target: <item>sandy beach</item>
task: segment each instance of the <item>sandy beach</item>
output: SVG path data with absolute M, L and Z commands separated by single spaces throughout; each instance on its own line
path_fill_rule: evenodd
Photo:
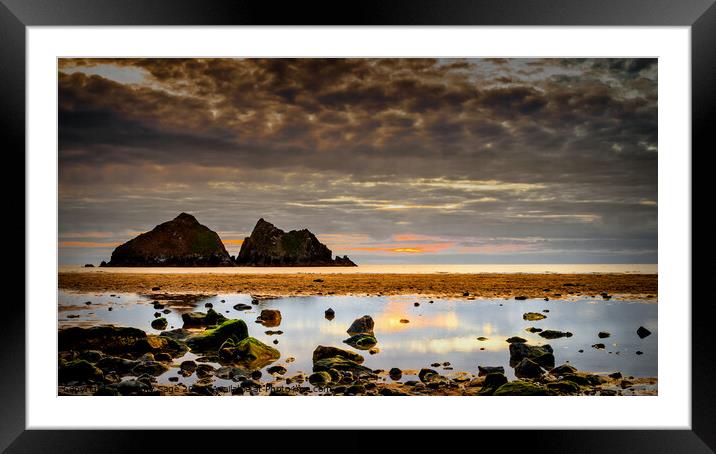
M 247 293 L 264 296 L 329 295 L 416 295 L 440 297 L 507 298 L 519 296 L 531 298 L 542 298 L 547 297 L 564 299 L 574 297 L 599 296 L 604 292 L 614 299 L 626 298 L 656 301 L 658 294 L 658 274 L 494 274 L 330 274 L 232 274 L 204 273 L 190 274 L 166 272 L 159 274 L 135 273 L 125 271 L 117 272 L 107 270 L 102 272 L 59 272 L 58 277 L 59 289 L 87 292 L 127 292 L 146 293 L 157 287 L 163 292 L 174 293 Z

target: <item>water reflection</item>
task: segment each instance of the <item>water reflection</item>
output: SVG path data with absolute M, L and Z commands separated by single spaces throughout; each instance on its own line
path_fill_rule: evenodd
M 346 329 L 358 317 L 369 314 L 374 320 L 379 353 L 372 355 L 362 350 L 367 368 L 387 370 L 394 367 L 412 371 L 436 363 L 450 362 L 454 372 L 465 371 L 477 375 L 477 366 L 504 366 L 508 376 L 514 377 L 509 366 L 508 337 L 520 336 L 537 345 L 550 344 L 554 349 L 557 363 L 569 362 L 580 370 L 599 372 L 621 371 L 625 376 L 657 376 L 657 305 L 623 301 L 582 300 L 578 301 L 507 300 L 436 300 L 431 304 L 429 299 L 402 296 L 378 297 L 328 296 L 281 298 L 263 301 L 247 310 L 234 310 L 238 303 L 251 304 L 251 296 L 238 294 L 195 297 L 161 297 L 132 294 L 96 294 L 59 292 L 59 327 L 110 324 L 136 327 L 154 334 L 161 332 L 150 327 L 156 311 L 152 302 L 159 299 L 169 312 L 161 314 L 168 320 L 169 329 L 182 327 L 181 314 L 190 311 L 206 312 L 206 302 L 227 318 L 240 318 L 246 321 L 251 335 L 281 351 L 281 358 L 272 364 L 287 367 L 288 375 L 312 371 L 311 355 L 317 345 L 328 345 L 358 351 L 341 342 L 348 337 Z M 282 319 L 277 327 L 268 328 L 254 322 L 264 308 L 281 310 Z M 531 327 L 572 332 L 572 337 L 548 340 L 525 330 Z M 526 312 L 541 312 L 548 317 L 538 321 L 524 321 L 521 316 Z M 642 340 L 635 333 L 640 325 L 654 333 Z M 178 376 L 175 368 L 158 378 L 160 382 L 167 382 L 169 376 Z M 325 310 L 334 308 L 335 316 L 332 320 L 325 319 Z M 179 382 L 191 384 L 197 377 L 179 377 Z M 596 334 L 601 331 L 610 332 L 610 338 L 600 339 Z M 602 342 L 607 347 L 602 350 L 593 349 L 591 345 Z M 411 374 L 404 374 L 402 380 L 416 379 Z M 190 353 L 179 361 L 197 357 Z M 284 334 L 266 334 L 279 329 Z M 296 358 L 294 362 L 285 362 L 288 357 Z M 265 372 L 264 380 L 272 380 Z

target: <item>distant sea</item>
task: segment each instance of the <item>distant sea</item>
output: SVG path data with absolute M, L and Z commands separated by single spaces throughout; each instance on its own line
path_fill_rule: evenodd
M 107 268 L 95 267 L 86 268 L 80 265 L 63 265 L 59 266 L 59 272 L 102 272 L 125 273 L 156 274 L 174 273 L 189 274 L 293 274 L 301 273 L 318 274 L 425 274 L 448 273 L 474 274 L 481 273 L 517 273 L 538 274 L 543 273 L 566 274 L 619 273 L 632 274 L 658 274 L 658 264 L 477 264 L 473 265 L 465 264 L 405 264 L 401 265 L 391 264 L 371 264 L 354 267 L 194 267 L 190 268 L 170 267 L 153 267 Z

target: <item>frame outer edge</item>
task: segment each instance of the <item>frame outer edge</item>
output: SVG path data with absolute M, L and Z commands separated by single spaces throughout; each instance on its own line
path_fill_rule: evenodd
M 25 7 L 19 1 L 3 0 L 0 4 L 0 92 L 3 108 L 0 112 L 0 123 L 5 136 L 5 143 L 12 143 L 12 149 L 24 151 L 25 91 L 25 23 L 50 25 L 92 24 L 93 18 L 107 24 L 131 23 L 141 25 L 148 21 L 131 12 L 120 13 L 109 7 L 113 19 L 108 21 L 107 16 L 82 14 L 77 8 L 83 1 L 69 0 L 64 14 L 53 18 L 51 10 L 38 11 L 49 2 L 27 1 Z M 704 148 L 702 155 L 714 149 L 713 135 L 709 132 L 716 108 L 716 54 L 713 50 L 716 44 L 716 5 L 710 0 L 706 2 L 689 2 L 689 12 L 706 9 L 692 24 L 692 110 L 693 150 Z M 25 312 L 9 310 L 5 315 L 5 323 L 0 335 L 3 347 L 0 351 L 0 365 L 17 365 L 19 358 L 22 367 L 4 371 L 0 378 L 4 407 L 0 417 L 0 452 L 12 443 L 14 448 L 25 446 L 30 434 L 24 433 L 25 411 L 25 342 Z M 710 345 L 707 320 L 713 320 L 716 313 L 712 304 L 705 302 L 699 306 L 692 304 L 693 320 L 701 321 L 702 326 L 693 325 L 693 401 L 692 405 L 693 433 L 712 449 L 716 444 L 714 413 L 716 390 L 710 377 L 716 376 L 716 358 Z M 652 17 L 645 21 L 633 21 L 639 24 L 646 22 L 655 25 L 680 25 L 685 15 L 680 14 L 676 17 Z M 378 23 L 400 11 L 389 9 L 377 13 Z M 540 16 L 531 19 L 511 21 L 516 24 L 540 22 Z M 454 16 L 448 14 L 437 17 L 437 23 L 449 22 Z M 19 200 L 8 198 L 10 208 L 19 210 Z M 602 22 L 620 26 L 624 20 L 613 19 Z M 571 22 L 569 16 L 570 10 L 557 22 Z M 422 22 L 419 15 L 408 17 L 408 21 Z M 210 18 L 199 15 L 199 21 L 212 23 Z M 253 15 L 243 17 L 243 22 L 252 23 Z M 486 22 L 501 22 L 494 14 Z M 473 21 L 474 14 L 467 14 L 467 21 Z M 582 21 L 586 23 L 594 23 L 600 20 Z M 510 13 L 499 14 L 504 19 Z M 26 223 L 23 216 L 23 232 Z M 149 22 L 155 21 L 153 14 Z
M 698 152 L 702 165 L 706 156 L 713 155 L 716 145 L 714 138 L 713 126 L 716 113 L 716 3 L 712 3 L 709 9 L 695 21 L 691 28 L 692 104 L 692 232 L 694 224 L 693 216 L 695 206 L 703 209 L 712 205 L 708 193 L 714 193 L 712 188 L 705 193 L 693 190 L 693 183 L 698 171 L 704 181 L 708 181 L 711 166 L 693 166 L 694 160 Z M 693 285 L 696 272 L 702 274 L 696 282 L 708 282 L 707 269 L 708 252 L 698 248 L 698 255 L 703 259 L 701 266 L 692 267 L 692 293 L 691 297 L 692 317 L 692 430 L 711 450 L 716 450 L 716 390 L 714 382 L 716 375 L 716 355 L 713 348 L 713 332 L 712 321 L 716 316 L 716 310 L 713 303 L 705 298 L 696 300 Z M 695 252 L 692 246 L 692 265 Z M 707 242 L 709 250 L 714 248 Z M 707 214 L 712 210 L 706 208 Z
M 42 25 L 128 25 L 132 26 L 163 25 L 203 26 L 210 25 L 436 25 L 444 26 L 498 25 L 611 26 L 650 26 L 660 25 L 689 26 L 712 4 L 713 0 L 462 0 L 452 0 L 440 3 L 433 0 L 366 0 L 344 4 L 339 9 L 334 1 L 316 0 L 307 4 L 300 2 L 287 2 L 279 7 L 272 2 L 252 0 L 0 0 L 7 5 L 23 23 L 29 26 Z
M 7 170 L 14 168 L 14 172 L 6 173 L 7 179 L 2 183 L 5 187 L 5 212 L 16 214 L 15 226 L 11 227 L 14 236 L 20 228 L 17 224 L 22 223 L 23 249 L 27 238 L 25 231 L 25 137 L 25 26 L 4 4 L 0 4 L 0 102 L 2 106 L 0 110 L 0 131 L 2 131 L 4 150 L 3 156 Z M 25 354 L 25 285 L 21 289 L 24 304 L 19 308 L 19 302 L 12 302 L 7 300 L 19 298 L 14 292 L 8 292 L 0 334 L 0 388 L 2 407 L 0 414 L 0 451 L 4 450 L 13 440 L 24 431 L 26 411 L 25 388 L 26 361 Z M 14 250 L 11 254 L 13 258 L 9 264 L 13 273 L 25 272 L 25 251 L 20 252 L 20 240 L 10 245 Z M 23 193 L 22 200 L 18 195 L 21 186 Z M 12 173 L 18 180 L 22 178 L 22 183 L 12 178 Z M 16 215 L 22 212 L 22 217 Z

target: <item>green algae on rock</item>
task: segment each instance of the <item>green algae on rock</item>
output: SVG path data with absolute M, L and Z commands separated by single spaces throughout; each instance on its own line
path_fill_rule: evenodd
M 494 396 L 541 396 L 548 395 L 547 389 L 540 385 L 532 382 L 521 380 L 516 380 L 502 385 L 494 392 Z
M 187 340 L 187 344 L 193 351 L 205 351 L 219 348 L 226 340 L 230 338 L 237 342 L 242 340 L 248 337 L 248 329 L 246 324 L 243 320 L 237 319 L 235 320 L 227 320 L 217 327 L 208 329 L 200 333 L 190 336 Z
M 369 350 L 377 344 L 377 339 L 373 335 L 367 334 L 357 334 L 343 341 L 343 342 L 357 349 L 364 350 Z

